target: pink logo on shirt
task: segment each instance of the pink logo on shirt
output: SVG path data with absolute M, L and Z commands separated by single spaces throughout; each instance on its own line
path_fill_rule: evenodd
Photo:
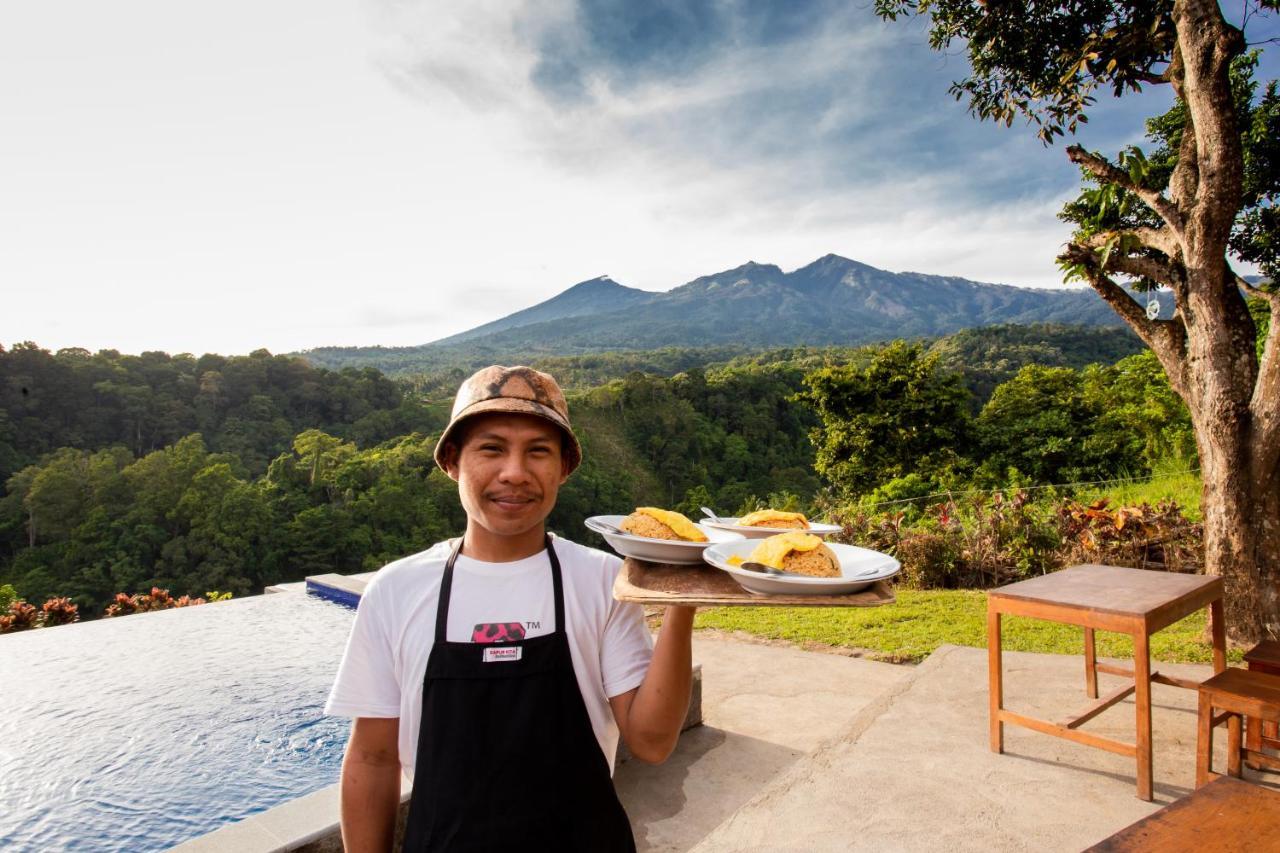
M 471 643 L 498 643 L 513 642 L 523 640 L 526 635 L 525 626 L 519 622 L 507 622 L 503 623 L 481 623 L 474 626 Z

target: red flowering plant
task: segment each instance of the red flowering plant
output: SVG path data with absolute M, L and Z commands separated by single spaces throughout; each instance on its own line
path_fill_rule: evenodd
M 58 597 L 47 600 L 42 607 L 41 622 L 43 627 L 49 627 L 58 625 L 69 624 L 79 621 L 78 606 L 67 597 Z
M 18 598 L 10 604 L 6 613 L 0 616 L 0 634 L 9 633 L 39 627 L 38 619 L 39 613 L 37 608 Z
M 104 616 L 107 617 L 113 617 L 132 614 L 138 611 L 134 596 L 122 592 L 116 594 L 114 601 L 107 607 Z
M 187 595 L 174 599 L 166 589 L 153 587 L 149 594 L 138 593 L 131 596 L 125 593 L 118 593 L 114 601 L 106 610 L 104 616 L 110 617 L 199 605 L 206 603 L 205 599 L 199 597 L 193 598 Z

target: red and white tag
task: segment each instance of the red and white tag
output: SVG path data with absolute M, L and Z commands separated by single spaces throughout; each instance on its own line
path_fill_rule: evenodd
M 492 646 L 485 649 L 483 653 L 483 662 L 488 663 L 493 662 L 516 661 L 521 659 L 523 648 L 520 646 Z

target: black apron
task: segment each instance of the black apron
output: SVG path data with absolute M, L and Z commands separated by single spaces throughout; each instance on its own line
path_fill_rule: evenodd
M 454 566 L 463 542 L 458 540 L 446 564 L 439 595 L 434 642 L 425 672 L 413 789 L 403 846 L 404 851 L 580 851 L 584 853 L 633 853 L 635 846 L 629 821 L 616 795 L 607 762 L 595 736 L 574 672 L 566 630 L 560 565 L 548 535 L 545 546 L 551 564 L 555 609 L 554 633 L 509 643 L 464 643 L 448 641 L 446 629 Z

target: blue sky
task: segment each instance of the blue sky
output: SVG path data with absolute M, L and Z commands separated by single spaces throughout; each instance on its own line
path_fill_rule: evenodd
M 1069 231 L 1053 215 L 1079 185 L 1060 145 L 1045 149 L 1028 128 L 977 123 L 945 90 L 968 70 L 962 53 L 929 52 L 920 22 L 882 23 L 864 1 L 811 0 L 428 2 L 417 0 L 232 0 L 200 7 L 157 0 L 48 0 L 39 4 L 10 4 L 0 15 L 0 186 L 0 278 L 6 290 L 0 341 L 141 351 L 281 351 L 332 344 L 407 345 L 433 340 L 537 303 L 579 281 L 606 273 L 630 286 L 659 291 L 751 259 L 796 268 L 832 251 L 876 266 L 1032 286 L 1058 284 L 1053 258 Z M 1143 118 L 1167 108 L 1169 93 L 1157 91 L 1095 108 L 1083 144 L 1107 152 L 1141 139 Z

